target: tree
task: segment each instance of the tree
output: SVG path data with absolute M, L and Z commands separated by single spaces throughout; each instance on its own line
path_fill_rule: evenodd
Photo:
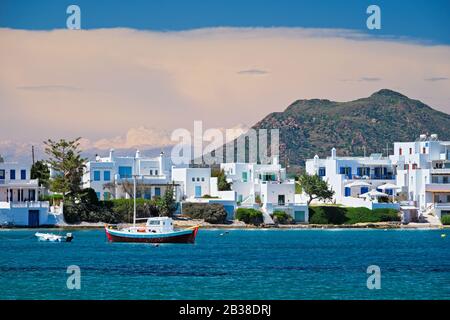
M 327 182 L 323 180 L 317 175 L 311 175 L 304 173 L 298 179 L 302 189 L 309 197 L 308 204 L 309 206 L 313 199 L 318 199 L 323 201 L 327 200 L 331 200 L 334 194 L 333 190 L 329 189 Z
M 174 189 L 173 185 L 169 185 L 166 190 L 163 196 L 157 200 L 157 205 L 159 210 L 160 216 L 166 216 L 171 217 L 176 210 L 177 204 L 176 206 L 176 202 L 174 198 Z
M 50 182 L 49 183 L 50 175 L 50 171 L 46 163 L 45 162 L 40 160 L 41 161 L 37 161 L 32 165 L 31 170 L 31 179 L 38 179 L 39 181 L 39 186 L 43 186 L 48 189 Z
M 56 176 L 51 180 L 50 185 L 52 191 L 61 193 L 63 197 L 69 193 L 74 196 L 81 191 L 82 177 L 86 159 L 81 157 L 79 147 L 79 140 L 82 138 L 75 138 L 77 139 L 67 141 L 63 139 L 56 141 L 49 139 L 43 143 L 46 145 L 45 151 L 49 158 L 48 162 L 52 168 L 56 172 Z
M 227 182 L 225 172 L 224 174 L 224 170 L 222 170 L 218 173 L 217 177 L 218 181 L 218 190 L 221 191 L 227 191 L 231 190 L 231 183 Z

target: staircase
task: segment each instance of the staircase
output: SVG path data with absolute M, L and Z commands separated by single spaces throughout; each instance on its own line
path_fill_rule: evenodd
M 442 225 L 441 221 L 440 220 L 434 213 L 434 205 L 430 205 L 422 212 L 423 222 L 423 223 L 427 223 L 431 225 L 429 226 L 434 226 L 441 227 Z
M 266 211 L 266 210 L 263 209 L 262 211 L 263 215 L 263 220 L 264 224 L 268 225 L 272 225 L 275 224 L 273 220 L 270 216 Z

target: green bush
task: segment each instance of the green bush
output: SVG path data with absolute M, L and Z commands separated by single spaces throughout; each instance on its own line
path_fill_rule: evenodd
M 131 223 L 133 219 L 133 199 L 119 199 L 103 201 L 98 201 L 97 196 L 87 189 L 74 198 L 70 197 L 66 198 L 64 204 L 64 218 L 67 223 L 78 223 L 82 221 L 96 223 L 96 222 L 113 223 Z M 159 215 L 159 211 L 153 200 L 140 199 L 136 199 L 136 218 L 145 218 Z
M 222 204 L 214 203 L 209 204 L 207 203 L 183 203 L 183 214 L 184 214 L 194 219 L 203 219 L 207 222 L 213 224 L 222 224 L 226 223 L 227 212 Z
M 441 221 L 443 225 L 450 225 L 450 215 L 444 215 L 441 217 Z
M 242 221 L 248 224 L 251 224 L 258 225 L 263 223 L 263 215 L 261 211 L 253 209 L 247 208 L 238 208 L 236 212 L 236 219 L 240 221 Z
M 283 211 L 279 211 L 277 210 L 273 212 L 272 217 L 275 223 L 282 224 L 290 224 L 294 223 L 293 219 L 290 215 Z
M 363 207 L 356 208 L 348 207 L 326 206 L 311 206 L 309 209 L 309 222 L 312 224 L 337 224 L 335 225 L 375 222 L 400 221 L 400 217 L 398 211 L 393 209 L 377 209 L 373 210 Z

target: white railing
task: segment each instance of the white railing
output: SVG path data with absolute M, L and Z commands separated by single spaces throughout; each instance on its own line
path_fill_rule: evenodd
M 11 202 L 9 203 L 11 208 L 48 208 L 49 206 L 49 202 L 47 201 L 28 201 L 24 202 Z

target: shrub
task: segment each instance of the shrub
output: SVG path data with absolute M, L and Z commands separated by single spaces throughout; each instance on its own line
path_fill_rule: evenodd
M 441 217 L 441 221 L 443 225 L 450 225 L 450 215 L 444 215 Z
M 277 210 L 273 212 L 272 217 L 275 223 L 282 224 L 290 224 L 294 223 L 293 219 L 290 215 L 283 211 L 279 211 Z
M 398 211 L 393 209 L 377 209 L 373 210 L 363 207 L 354 208 L 350 207 L 324 206 L 311 206 L 309 209 L 309 215 L 310 217 L 309 222 L 312 224 L 349 224 L 373 222 L 401 221 Z
M 242 221 L 248 224 L 252 224 L 257 225 L 263 223 L 263 215 L 261 211 L 249 208 L 239 208 L 236 212 L 236 219 L 240 221 Z
M 188 216 L 194 219 L 204 219 L 204 221 L 213 224 L 221 224 L 226 223 L 227 212 L 222 204 L 214 203 L 209 204 L 207 203 L 183 203 L 183 213 Z

